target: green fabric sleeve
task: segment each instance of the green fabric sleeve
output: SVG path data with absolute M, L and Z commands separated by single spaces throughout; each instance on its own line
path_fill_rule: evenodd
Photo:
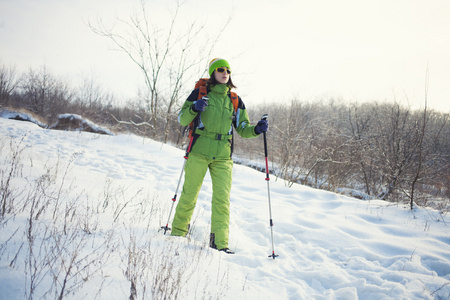
M 178 121 L 182 126 L 186 126 L 190 124 L 193 120 L 197 114 L 197 112 L 194 112 L 192 109 L 193 102 L 187 100 L 184 104 L 179 113 L 178 117 Z
M 256 134 L 254 130 L 255 126 L 250 125 L 249 117 L 245 108 L 239 108 L 237 113 L 236 120 L 236 130 L 241 137 L 246 138 L 253 138 L 258 136 L 258 134 Z

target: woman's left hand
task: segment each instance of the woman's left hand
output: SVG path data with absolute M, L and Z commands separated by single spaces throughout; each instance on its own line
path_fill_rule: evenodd
M 263 132 L 267 132 L 268 128 L 268 121 L 266 120 L 260 120 L 257 124 L 254 130 L 256 134 L 261 134 Z

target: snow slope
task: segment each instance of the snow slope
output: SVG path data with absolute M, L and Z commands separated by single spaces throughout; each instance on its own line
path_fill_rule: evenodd
M 64 299 L 128 299 L 133 292 L 140 299 L 241 299 L 448 299 L 450 295 L 450 217 L 430 209 L 418 208 L 411 212 L 406 206 L 380 201 L 363 201 L 299 185 L 287 188 L 282 180 L 271 179 L 270 186 L 276 259 L 269 258 L 271 247 L 266 174 L 235 164 L 231 202 L 230 248 L 236 251 L 236 255 L 228 255 L 208 248 L 211 187 L 209 173 L 205 179 L 191 224 L 192 232 L 188 238 L 170 237 L 158 229 L 166 223 L 183 161 L 183 151 L 151 140 L 129 135 L 107 136 L 81 132 L 66 132 L 43 129 L 31 123 L 0 118 L 0 168 L 3 188 L 12 164 L 12 153 L 20 153 L 20 170 L 12 176 L 9 189 L 14 197 L 13 209 L 0 220 L 0 299 L 55 298 L 63 291 Z

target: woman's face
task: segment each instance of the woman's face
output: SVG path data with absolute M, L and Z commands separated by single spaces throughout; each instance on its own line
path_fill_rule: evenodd
M 220 73 L 216 70 L 215 69 L 214 74 L 216 81 L 222 84 L 224 84 L 228 83 L 230 75 L 226 71 L 224 72 Z M 222 68 L 224 69 L 226 70 L 226 68 Z

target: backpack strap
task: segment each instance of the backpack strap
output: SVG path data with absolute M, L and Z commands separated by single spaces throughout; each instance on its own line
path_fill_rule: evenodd
M 229 93 L 234 109 L 234 111 L 237 112 L 238 104 L 239 104 L 239 100 L 238 96 L 235 92 L 231 92 Z
M 198 95 L 197 100 L 200 100 L 202 97 L 207 96 L 207 90 L 206 86 L 203 85 L 199 87 L 199 91 Z
M 196 83 L 194 89 L 196 89 L 202 86 L 206 86 L 207 83 L 209 79 L 207 78 L 200 78 Z
M 229 92 L 229 96 L 232 102 L 234 110 L 233 113 L 233 122 L 237 121 L 236 120 L 236 116 L 238 108 L 239 103 L 239 99 L 237 94 L 234 92 Z
M 234 110 L 233 113 L 232 122 L 233 122 L 235 127 L 237 126 L 236 123 L 236 118 L 239 101 L 238 95 L 234 92 L 229 91 L 229 96 L 232 102 Z M 232 156 L 234 148 L 233 128 L 233 126 L 232 124 L 231 131 L 231 144 L 230 142 L 231 152 L 230 157 Z

